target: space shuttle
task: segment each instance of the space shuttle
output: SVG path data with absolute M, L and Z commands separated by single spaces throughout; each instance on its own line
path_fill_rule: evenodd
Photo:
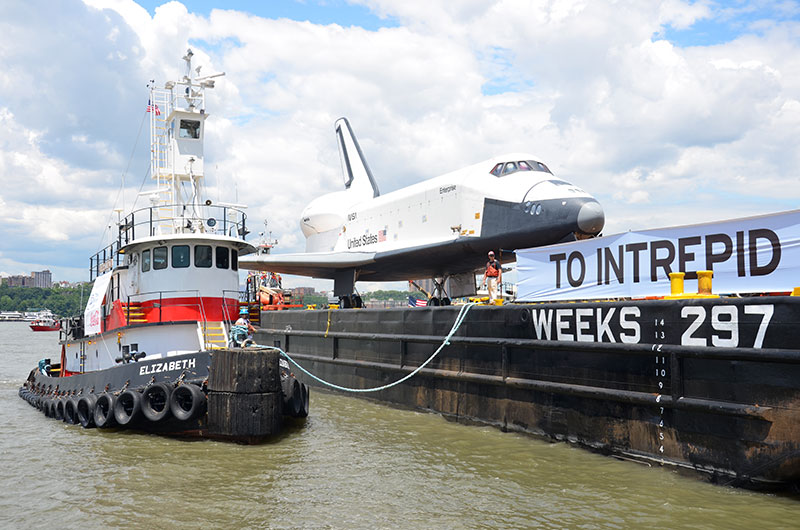
M 581 188 L 556 177 L 538 157 L 523 153 L 506 154 L 384 194 L 380 193 L 376 180 L 347 119 L 342 117 L 334 123 L 344 179 L 344 189 L 321 196 L 311 201 L 301 214 L 300 225 L 306 240 L 306 252 L 283 254 L 262 253 L 239 257 L 243 268 L 334 280 L 334 296 L 338 296 L 344 307 L 359 306 L 360 299 L 353 295 L 356 281 L 391 281 L 435 278 L 438 299 L 475 294 L 474 273 L 485 266 L 488 250 L 495 250 L 502 263 L 515 260 L 513 250 L 551 244 L 598 235 L 604 226 L 604 212 L 597 200 Z M 452 288 L 467 292 L 446 292 L 444 282 L 447 278 Z

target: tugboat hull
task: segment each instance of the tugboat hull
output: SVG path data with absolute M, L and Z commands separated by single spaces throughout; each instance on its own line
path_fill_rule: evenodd
M 221 349 L 181 355 L 160 359 L 127 363 L 108 369 L 62 377 L 55 377 L 33 370 L 19 392 L 21 397 L 50 417 L 88 428 L 125 428 L 168 435 L 221 439 L 245 443 L 257 443 L 277 434 L 281 428 L 284 416 L 305 416 L 293 413 L 289 406 L 293 396 L 283 393 L 284 380 L 296 381 L 280 364 L 277 351 L 269 349 Z

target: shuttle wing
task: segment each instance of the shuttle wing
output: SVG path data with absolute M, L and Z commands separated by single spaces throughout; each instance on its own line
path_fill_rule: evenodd
M 461 237 L 435 243 L 380 252 L 334 252 L 248 255 L 239 257 L 239 264 L 243 269 L 261 270 L 280 273 L 335 279 L 337 271 L 348 269 L 358 270 L 358 279 L 368 281 L 393 281 L 437 277 L 447 273 L 461 273 L 475 270 L 483 266 L 485 259 L 482 253 L 476 253 L 474 247 L 476 243 L 475 238 Z M 514 254 L 505 254 L 506 259 L 512 259 Z
M 325 252 L 323 253 L 304 253 L 247 255 L 239 257 L 239 263 L 242 268 L 254 270 L 260 270 L 288 274 L 293 274 L 321 278 L 332 278 L 335 270 L 364 267 L 375 262 L 375 252 Z

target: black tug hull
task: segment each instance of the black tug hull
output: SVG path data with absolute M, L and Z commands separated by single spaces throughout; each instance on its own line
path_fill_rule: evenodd
M 279 433 L 285 417 L 305 417 L 308 413 L 308 390 L 280 366 L 276 350 L 254 349 L 226 349 L 199 352 L 161 359 L 133 362 L 102 370 L 63 377 L 52 377 L 33 369 L 19 392 L 20 396 L 49 417 L 86 427 L 121 428 L 179 437 L 208 438 L 245 443 L 259 443 Z M 103 394 L 109 397 L 111 419 L 100 424 L 93 410 Z M 148 395 L 151 388 L 159 390 L 153 397 Z M 116 404 L 121 400 L 128 400 L 123 404 Z M 116 407 L 126 409 L 120 413 Z
M 800 309 L 798 296 L 539 304 L 473 308 L 450 344 L 412 380 L 368 396 L 380 401 L 433 411 L 464 422 L 478 422 L 573 443 L 604 453 L 697 472 L 716 482 L 752 488 L 783 488 L 800 482 Z M 263 313 L 258 343 L 280 346 L 311 372 L 338 385 L 360 388 L 379 386 L 394 381 L 422 364 L 437 348 L 457 317 L 459 307 L 438 308 Z

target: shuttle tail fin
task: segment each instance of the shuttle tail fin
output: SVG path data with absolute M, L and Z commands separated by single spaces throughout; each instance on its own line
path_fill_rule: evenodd
M 380 193 L 376 182 L 347 118 L 341 117 L 335 123 L 335 128 L 344 177 L 345 189 L 359 191 L 365 194 L 371 193 L 373 197 L 378 197 Z

